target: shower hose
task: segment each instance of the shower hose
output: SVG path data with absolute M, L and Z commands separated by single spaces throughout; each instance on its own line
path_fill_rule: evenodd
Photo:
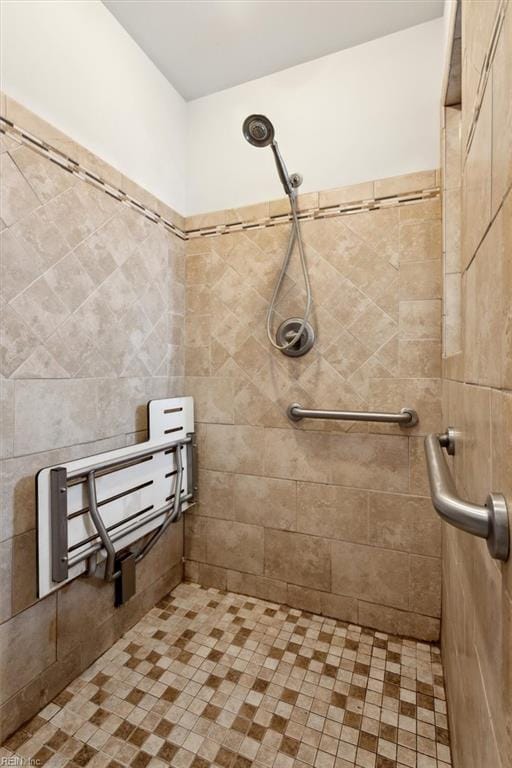
M 296 200 L 296 196 L 293 192 L 289 197 L 292 214 L 292 225 L 286 252 L 270 303 L 267 315 L 267 332 L 268 338 L 273 347 L 281 351 L 286 350 L 295 345 L 300 339 L 308 320 L 312 302 L 311 287 L 308 273 L 306 257 L 303 243 L 297 211 Z M 306 294 L 306 304 L 300 326 L 294 334 L 288 334 L 288 341 L 282 345 L 278 344 L 274 337 L 271 329 L 272 323 L 272 318 L 275 311 L 275 307 L 282 284 L 287 271 L 296 240 L 298 245 L 301 266 L 304 279 Z

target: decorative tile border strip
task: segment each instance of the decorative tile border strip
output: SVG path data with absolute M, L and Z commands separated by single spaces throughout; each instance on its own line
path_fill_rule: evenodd
M 202 237 L 209 237 L 228 234 L 232 232 L 266 228 L 289 223 L 292 218 L 291 213 L 280 214 L 247 221 L 239 221 L 223 224 L 212 225 L 185 231 L 153 209 L 149 208 L 119 188 L 111 184 L 59 150 L 16 125 L 5 117 L 0 116 L 0 132 L 29 147 L 60 167 L 140 213 L 154 223 L 163 225 L 168 231 L 185 241 Z M 315 206 L 299 212 L 298 216 L 300 221 L 309 221 L 367 212 L 398 206 L 414 204 L 427 200 L 438 198 L 440 194 L 440 186 L 435 186 L 427 189 L 412 191 L 398 195 L 376 196 L 370 198 L 332 206 Z
M 89 183 L 119 201 L 140 213 L 154 223 L 163 225 L 170 232 L 183 240 L 187 240 L 187 234 L 173 223 L 154 210 L 149 208 L 119 188 L 112 185 L 94 173 L 90 172 L 80 164 L 65 154 L 56 149 L 46 142 L 41 140 L 32 134 L 17 126 L 5 117 L 0 116 L 0 132 L 29 147 L 37 152 L 66 171 Z
M 332 206 L 323 207 L 319 206 L 299 212 L 298 217 L 300 221 L 307 221 L 330 218 L 346 215 L 368 212 L 381 209 L 421 202 L 426 200 L 438 198 L 440 194 L 440 187 L 436 186 L 426 190 L 417 191 L 390 197 L 379 197 Z M 291 213 L 270 216 L 254 221 L 244 222 L 240 221 L 228 224 L 223 224 L 200 228 L 193 230 L 187 230 L 187 239 L 191 239 L 221 235 L 237 231 L 245 231 L 270 227 L 291 222 L 292 218 Z

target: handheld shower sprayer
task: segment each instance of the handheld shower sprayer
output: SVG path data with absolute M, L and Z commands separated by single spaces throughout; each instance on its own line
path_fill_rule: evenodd
M 254 146 L 261 147 L 270 146 L 273 153 L 277 171 L 285 192 L 287 196 L 296 195 L 296 189 L 302 182 L 302 177 L 296 173 L 289 175 L 279 149 L 275 136 L 274 127 L 268 118 L 264 115 L 254 114 L 246 118 L 243 124 L 243 134 L 247 141 Z
M 272 122 L 265 116 L 260 114 L 252 114 L 245 119 L 243 125 L 243 135 L 250 144 L 257 147 L 271 146 L 279 178 L 290 203 L 292 218 L 292 226 L 286 253 L 267 313 L 267 334 L 271 344 L 288 356 L 302 356 L 312 348 L 315 338 L 314 330 L 308 320 L 312 302 L 311 290 L 304 247 L 300 230 L 296 201 L 297 189 L 302 182 L 302 176 L 297 173 L 289 174 L 278 147 Z M 288 318 L 279 326 L 275 340 L 272 330 L 272 318 L 277 300 L 293 251 L 295 243 L 297 241 L 306 292 L 306 305 L 302 318 Z

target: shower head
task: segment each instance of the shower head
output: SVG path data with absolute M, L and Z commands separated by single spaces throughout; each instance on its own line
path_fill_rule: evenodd
M 294 174 L 290 177 L 280 153 L 275 136 L 274 128 L 271 122 L 266 116 L 259 114 L 254 114 L 249 116 L 244 120 L 243 127 L 243 134 L 246 140 L 255 147 L 265 147 L 270 145 L 272 150 L 279 177 L 283 186 L 285 192 L 291 199 L 295 197 L 295 188 L 299 186 L 302 181 L 302 177 L 298 174 Z
M 243 124 L 243 133 L 246 140 L 254 146 L 263 147 L 270 145 L 274 140 L 274 129 L 272 123 L 265 115 L 254 114 L 247 117 Z

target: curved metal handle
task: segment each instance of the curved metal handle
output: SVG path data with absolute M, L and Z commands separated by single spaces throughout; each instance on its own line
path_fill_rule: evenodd
M 182 518 L 182 501 L 181 497 L 182 485 L 183 466 L 181 452 L 182 444 L 177 444 L 175 453 L 176 469 L 174 499 L 174 504 L 171 512 L 166 518 L 161 525 L 136 555 L 136 563 L 140 562 L 153 548 L 160 539 L 170 524 L 176 522 Z
M 397 423 L 406 427 L 410 427 L 415 426 L 418 422 L 418 417 L 416 411 L 410 408 L 404 408 L 398 413 L 366 412 L 359 412 L 330 410 L 306 409 L 297 403 L 292 403 L 287 410 L 287 414 L 290 420 L 295 421 L 299 421 L 304 418 L 358 421 L 388 423 Z
M 104 577 L 104 581 L 113 581 L 121 576 L 121 570 L 115 571 L 115 564 L 116 552 L 113 542 L 98 510 L 95 469 L 87 472 L 87 482 L 89 501 L 89 509 L 90 515 L 95 525 L 103 546 L 107 553 Z M 141 561 L 157 543 L 170 524 L 182 518 L 182 488 L 183 466 L 181 451 L 183 443 L 177 443 L 175 450 L 176 469 L 174 502 L 161 525 L 154 532 L 137 554 L 135 559 L 137 563 Z M 165 507 L 159 511 L 165 511 Z
M 425 450 L 427 467 L 433 506 L 443 520 L 466 532 L 485 539 L 491 556 L 496 559 L 507 560 L 509 553 L 509 526 L 507 504 L 503 495 L 490 493 L 484 506 L 476 505 L 461 499 L 457 494 L 457 490 L 443 452 L 443 447 L 453 454 L 453 431 L 449 430 L 443 435 L 430 434 L 425 437 Z
M 113 580 L 114 576 L 114 568 L 116 551 L 102 518 L 98 510 L 96 488 L 96 483 L 95 470 L 91 470 L 87 476 L 87 482 L 89 501 L 89 509 L 90 515 L 95 525 L 103 545 L 107 553 L 104 578 L 107 582 Z

